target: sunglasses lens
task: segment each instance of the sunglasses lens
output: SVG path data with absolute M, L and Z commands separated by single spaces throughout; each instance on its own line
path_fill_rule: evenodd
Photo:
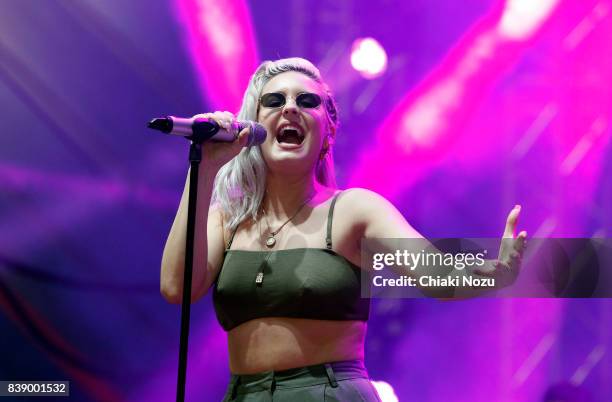
M 285 97 L 283 94 L 279 93 L 270 93 L 263 95 L 261 98 L 261 105 L 265 107 L 271 108 L 275 108 L 283 106 L 285 103 Z
M 269 108 L 276 108 L 281 107 L 285 105 L 286 99 L 284 94 L 280 93 L 267 93 L 261 97 L 261 106 Z M 296 101 L 297 105 L 302 108 L 315 108 L 319 106 L 322 102 L 320 96 L 314 93 L 302 93 L 297 96 Z
M 297 96 L 296 102 L 300 107 L 307 108 L 314 108 L 318 107 L 321 103 L 321 99 L 319 95 L 312 93 L 303 93 Z

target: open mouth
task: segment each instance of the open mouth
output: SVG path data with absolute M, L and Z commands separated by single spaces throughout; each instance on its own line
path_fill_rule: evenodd
M 286 144 L 301 145 L 303 142 L 305 137 L 301 129 L 301 128 L 292 125 L 288 125 L 281 128 L 276 136 L 276 141 L 281 144 Z

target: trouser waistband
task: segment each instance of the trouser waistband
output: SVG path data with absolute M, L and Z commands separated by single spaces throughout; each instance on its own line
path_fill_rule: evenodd
M 256 392 L 267 390 L 274 392 L 275 389 L 302 387 L 329 383 L 333 387 L 338 387 L 337 381 L 342 380 L 356 378 L 369 378 L 367 371 L 362 360 L 350 360 L 346 361 L 333 362 L 278 371 L 269 371 L 255 374 L 243 375 L 232 374 L 230 382 L 231 392 L 232 398 L 239 394 Z

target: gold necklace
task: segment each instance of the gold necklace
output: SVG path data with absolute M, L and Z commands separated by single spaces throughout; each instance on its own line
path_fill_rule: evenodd
M 268 248 L 272 248 L 275 246 L 276 242 L 275 236 L 282 230 L 284 226 L 292 220 L 302 209 L 309 201 L 313 199 L 315 194 L 310 195 L 297 209 L 293 215 L 289 218 L 276 230 L 269 233 L 265 244 Z M 267 219 L 267 214 L 264 208 L 264 216 L 269 229 L 270 225 Z

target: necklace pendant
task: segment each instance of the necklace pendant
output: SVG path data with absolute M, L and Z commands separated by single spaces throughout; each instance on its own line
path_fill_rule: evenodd
M 273 235 L 269 235 L 268 239 L 266 241 L 266 245 L 268 248 L 272 248 L 276 244 L 276 240 Z

